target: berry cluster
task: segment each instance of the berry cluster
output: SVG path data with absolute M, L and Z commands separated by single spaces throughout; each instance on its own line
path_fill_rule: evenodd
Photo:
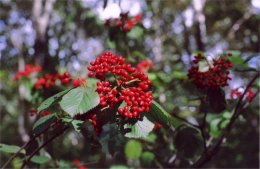
M 151 60 L 150 59 L 147 59 L 143 60 L 137 64 L 137 70 L 142 72 L 146 72 L 153 67 L 153 64 Z
M 116 103 L 124 101 L 126 104 L 124 108 L 119 108 L 118 111 L 120 115 L 131 118 L 135 118 L 140 117 L 141 112 L 148 112 L 152 101 L 152 93 L 148 91 L 149 87 L 152 83 L 144 73 L 139 71 L 134 67 L 129 64 L 125 63 L 125 59 L 110 52 L 105 52 L 100 56 L 93 62 L 91 62 L 88 68 L 90 77 L 94 76 L 102 81 L 97 83 L 97 91 L 99 95 L 101 100 L 100 105 L 104 107 L 108 107 L 112 108 Z M 111 74 L 115 77 L 115 81 L 114 83 L 105 80 L 107 75 Z
M 241 97 L 242 93 L 243 92 L 236 90 L 238 89 L 231 89 L 230 96 L 230 98 L 231 100 L 238 99 Z M 246 96 L 246 100 L 250 102 L 252 101 L 255 95 L 255 93 L 251 88 L 249 89 L 248 90 L 245 95 Z
M 191 80 L 198 88 L 205 89 L 217 89 L 220 87 L 228 86 L 228 80 L 232 80 L 229 76 L 230 72 L 228 69 L 232 67 L 232 63 L 229 59 L 225 59 L 222 55 L 221 57 L 217 59 L 213 59 L 213 63 L 211 65 L 209 62 L 206 58 L 207 57 L 200 55 L 202 54 L 198 54 L 193 61 L 196 64 L 200 62 L 201 61 L 205 61 L 208 63 L 208 67 L 209 67 L 208 71 L 203 72 L 199 71 L 199 67 L 197 66 L 192 66 L 189 71 L 188 76 Z M 228 54 L 229 57 L 232 54 Z
M 18 80 L 22 77 L 24 76 L 26 77 L 33 73 L 34 72 L 38 72 L 42 70 L 42 67 L 39 65 L 33 66 L 35 65 L 28 64 L 24 67 L 26 68 L 22 71 L 17 72 L 14 77 L 14 80 Z
M 102 124 L 100 124 L 100 123 L 97 119 L 97 115 L 95 113 L 91 113 L 89 114 L 88 114 L 87 118 L 91 123 L 94 128 L 95 131 L 97 135 L 100 135 L 102 131 Z
M 54 86 L 57 80 L 60 80 L 62 84 L 66 84 L 70 82 L 71 78 L 70 79 L 71 75 L 67 72 L 65 72 L 62 74 L 58 73 L 53 75 L 51 74 L 46 74 L 42 77 L 39 78 L 36 82 L 34 86 L 35 89 L 38 89 L 42 87 L 47 88 Z
M 143 15 L 139 14 L 131 18 L 128 17 L 128 12 L 126 13 L 122 13 L 120 14 L 120 18 L 108 19 L 106 20 L 105 25 L 108 26 L 120 28 L 124 31 L 126 32 L 131 30 L 142 18 L 142 16 Z
M 42 87 L 45 88 L 49 88 L 55 85 L 57 81 L 61 81 L 59 82 L 63 84 L 67 84 L 71 82 L 72 82 L 73 87 L 77 87 L 81 85 L 83 85 L 87 82 L 85 78 L 76 78 L 72 80 L 70 73 L 66 72 L 65 72 L 62 74 L 58 73 L 53 75 L 51 74 L 46 74 L 38 79 L 35 84 L 34 87 L 36 89 L 38 89 Z
M 105 81 L 103 82 L 97 82 L 97 92 L 99 93 L 100 99 L 100 104 L 101 106 L 105 106 L 109 105 L 109 107 L 113 107 L 118 101 L 118 98 L 117 100 L 116 96 L 118 93 L 116 89 L 112 89 L 109 81 Z
M 118 111 L 120 114 L 130 118 L 137 117 L 143 112 L 147 112 L 149 111 L 152 100 L 152 92 L 144 92 L 148 90 L 148 85 L 146 84 L 139 83 L 141 87 L 131 87 L 123 90 L 121 96 L 120 95 L 119 99 L 126 102 L 126 106 L 123 108 L 119 108 Z

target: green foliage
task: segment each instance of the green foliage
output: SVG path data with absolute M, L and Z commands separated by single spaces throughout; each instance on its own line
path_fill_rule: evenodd
M 177 79 L 181 79 L 185 80 L 189 77 L 187 77 L 187 73 L 186 72 L 178 71 L 173 71 L 172 76 L 173 74 L 173 77 Z
M 59 99 L 64 95 L 70 91 L 72 89 L 69 89 L 62 91 L 50 97 L 41 103 L 42 104 L 38 107 L 37 111 L 38 109 L 38 113 L 39 112 L 50 107 L 53 103 Z
M 129 138 L 136 138 L 145 137 L 153 130 L 154 126 L 155 125 L 151 122 L 145 117 L 144 117 L 142 121 L 137 121 L 134 125 L 128 124 L 127 124 L 123 127 L 128 128 L 132 129 L 131 130 L 131 132 L 126 133 L 125 136 Z
M 155 156 L 152 152 L 148 151 L 144 151 L 146 152 L 143 152 L 141 156 L 141 160 L 142 164 L 146 167 L 152 167 L 152 164 L 155 158 Z
M 128 169 L 128 167 L 124 165 L 113 165 L 108 169 Z
M 125 146 L 125 151 L 124 151 L 126 156 L 128 157 L 126 158 L 132 159 L 134 160 L 139 158 L 141 155 L 142 151 L 142 147 L 141 143 L 136 140 L 129 140 Z
M 87 112 L 97 106 L 99 103 L 100 102 L 98 94 L 91 88 L 87 87 L 79 87 L 69 91 L 66 95 L 63 96 L 61 102 L 60 100 L 60 105 L 62 109 L 66 112 L 72 117 L 73 117 L 77 114 L 82 114 Z
M 20 149 L 20 147 L 15 145 L 9 145 L 0 143 L 0 150 L 1 152 L 10 153 L 17 153 Z M 23 149 L 18 153 L 25 154 L 25 150 Z
M 131 29 L 131 31 L 126 35 L 131 39 L 138 39 L 143 35 L 144 31 L 141 27 L 137 26 L 136 26 Z
M 72 125 L 75 130 L 75 131 L 80 132 L 80 129 L 82 125 L 84 122 L 84 121 L 72 119 L 70 118 L 62 118 L 62 121 L 68 124 Z
M 34 155 L 31 159 L 30 161 L 37 164 L 44 164 L 49 162 L 50 160 L 50 158 L 46 156 L 40 155 Z
M 106 154 L 110 154 L 112 155 L 120 149 L 122 148 L 122 143 L 124 142 L 124 138 L 120 132 L 119 133 L 118 126 L 115 124 L 108 124 L 110 123 L 106 124 L 102 127 L 103 130 L 100 136 L 99 137 L 99 142 L 100 142 L 102 146 L 101 148 L 102 152 Z
M 173 117 L 162 108 L 157 102 L 153 100 L 152 103 L 151 107 L 149 112 L 145 114 L 146 117 L 153 122 L 158 122 L 164 125 L 166 124 L 167 125 L 171 125 L 176 128 L 181 125 L 181 122 L 179 120 L 174 117 Z
M 56 115 L 57 114 L 52 114 L 42 117 L 37 121 L 36 122 L 33 126 L 33 131 L 35 135 L 36 133 L 36 135 L 42 132 L 46 129 L 50 127 L 49 126 L 57 120 Z
M 183 157 L 189 159 L 193 159 L 200 156 L 199 155 L 203 152 L 203 140 L 201 134 L 199 130 L 192 127 L 190 127 L 183 125 L 184 126 L 180 126 L 176 131 L 174 139 L 174 144 L 178 154 Z
M 212 137 L 216 138 L 219 137 L 222 132 L 222 128 L 223 129 L 226 127 L 230 120 L 231 116 L 231 112 L 226 111 L 223 113 L 214 115 L 210 114 L 209 114 L 207 118 L 207 122 L 209 123 L 209 131 Z

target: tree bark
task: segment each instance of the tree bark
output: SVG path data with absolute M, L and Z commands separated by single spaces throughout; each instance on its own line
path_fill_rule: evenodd
M 195 31 L 195 36 L 197 47 L 197 49 L 202 51 L 205 50 L 205 44 L 207 40 L 206 37 L 206 31 L 205 16 L 203 12 L 203 9 L 205 5 L 206 0 L 193 0 L 193 6 L 195 14 L 195 18 L 194 16 L 195 22 L 194 21 Z
M 33 2 L 32 15 L 32 19 L 35 31 L 36 31 L 36 37 L 34 47 L 35 52 L 34 57 L 35 64 L 43 65 L 47 70 L 53 71 L 54 68 L 49 62 L 48 43 L 48 39 L 47 30 L 49 23 L 50 17 L 52 13 L 55 0 L 46 0 L 44 5 L 42 0 L 34 0 Z

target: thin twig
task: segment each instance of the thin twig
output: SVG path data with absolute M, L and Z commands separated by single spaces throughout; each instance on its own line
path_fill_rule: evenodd
M 54 135 L 49 139 L 42 144 L 41 146 L 34 150 L 32 154 L 27 158 L 29 159 L 25 159 L 21 167 L 21 169 L 22 169 L 29 163 L 31 159 L 37 152 L 48 144 L 57 137 L 61 135 L 62 134 L 64 134 L 62 133 L 70 127 L 68 126 L 66 126 L 63 130 L 55 135 Z
M 192 123 L 187 120 L 184 118 L 177 115 L 175 114 L 177 113 L 172 113 L 171 115 L 180 120 L 183 121 L 183 122 L 188 124 L 194 127 L 199 128 L 200 126 Z
M 227 135 L 230 131 L 235 121 L 239 116 L 242 111 L 241 107 L 242 103 L 242 101 L 248 90 L 253 84 L 259 76 L 259 74 L 258 72 L 248 84 L 245 90 L 239 99 L 237 104 L 235 108 L 232 116 L 227 126 L 223 131 L 222 134 L 217 141 L 208 152 L 207 154 L 204 154 L 190 167 L 195 168 L 199 168 L 201 167 L 209 161 L 217 152 L 223 141 L 223 140 Z

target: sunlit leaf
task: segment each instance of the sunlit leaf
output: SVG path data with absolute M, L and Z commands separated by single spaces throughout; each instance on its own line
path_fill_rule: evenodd
M 62 109 L 66 112 L 72 117 L 73 117 L 77 114 L 82 114 L 87 112 L 95 107 L 99 104 L 100 100 L 99 101 L 99 96 L 95 90 L 91 88 L 87 87 L 79 87 L 71 90 L 65 95 L 63 96 L 61 102 L 60 100 L 60 105 Z
M 143 121 L 139 121 L 134 124 L 135 125 L 127 124 L 123 127 L 128 128 L 132 129 L 131 130 L 131 132 L 126 133 L 125 136 L 131 138 L 136 138 L 145 137 L 153 130 L 154 126 L 155 125 L 151 122 L 145 117 L 144 116 Z

